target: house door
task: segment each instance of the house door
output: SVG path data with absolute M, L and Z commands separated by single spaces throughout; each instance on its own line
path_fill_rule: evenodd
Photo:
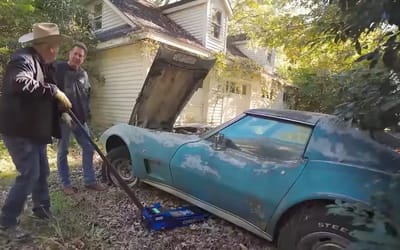
M 223 107 L 223 122 L 230 120 L 235 117 L 239 114 L 249 109 L 250 107 L 250 94 L 249 85 L 237 82 L 227 81 L 226 86 L 226 93 L 224 98 Z

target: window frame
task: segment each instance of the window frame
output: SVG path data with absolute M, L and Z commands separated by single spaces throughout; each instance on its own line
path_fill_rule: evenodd
M 310 133 L 308 138 L 304 145 L 303 151 L 299 157 L 299 160 L 304 160 L 306 151 L 313 134 L 314 129 L 316 125 L 305 124 L 307 123 L 298 122 L 288 119 L 280 119 L 272 116 L 268 116 L 252 114 L 246 114 L 246 113 L 210 131 L 202 137 L 203 139 L 211 142 L 215 142 L 215 137 L 219 134 L 224 134 L 220 132 L 236 124 L 244 119 L 249 118 L 257 118 L 267 120 L 275 121 L 281 123 L 289 124 L 295 126 L 301 126 L 306 127 L 310 129 Z M 243 151 L 232 148 L 227 147 L 227 148 L 223 150 L 231 150 L 249 155 L 256 157 L 263 160 L 268 160 L 268 157 L 254 154 L 246 151 Z M 294 161 L 288 159 L 286 160 L 280 160 L 283 161 Z
M 225 83 L 225 92 L 229 94 L 234 94 L 244 96 L 248 95 L 247 94 L 247 84 L 240 83 L 234 82 L 236 81 L 231 81 L 227 80 Z
M 211 10 L 211 25 L 209 33 L 212 35 L 212 38 L 220 40 L 222 40 L 223 26 L 223 13 L 220 9 L 213 7 Z M 218 34 L 216 36 L 216 32 L 217 30 Z M 218 13 L 219 15 L 219 21 L 218 18 Z M 217 20 L 214 19 L 216 18 Z
M 95 32 L 102 30 L 103 26 L 102 21 L 103 7 L 103 3 L 99 3 L 94 5 L 93 12 L 92 25 L 94 33 Z M 99 11 L 99 13 L 95 13 L 98 11 Z M 99 27 L 97 26 L 99 23 Z M 98 8 L 100 9 L 97 9 Z

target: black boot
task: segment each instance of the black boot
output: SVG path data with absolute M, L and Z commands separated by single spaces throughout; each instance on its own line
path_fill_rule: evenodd
M 34 216 L 35 216 L 40 219 L 47 220 L 52 218 L 52 215 L 49 207 L 40 206 L 32 209 Z

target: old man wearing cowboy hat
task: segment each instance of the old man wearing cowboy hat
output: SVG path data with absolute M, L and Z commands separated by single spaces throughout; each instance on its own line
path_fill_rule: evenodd
M 29 234 L 17 226 L 17 220 L 23 209 L 28 195 L 32 194 L 34 215 L 42 219 L 49 218 L 50 214 L 50 203 L 47 179 L 49 172 L 49 168 L 46 150 L 46 145 L 51 142 L 52 136 L 59 137 L 60 133 L 58 109 L 61 107 L 66 110 L 71 108 L 71 103 L 63 92 L 58 89 L 48 76 L 47 65 L 55 60 L 59 50 L 60 44 L 68 38 L 60 34 L 58 26 L 52 23 L 35 23 L 32 32 L 21 37 L 18 42 L 32 42 L 32 47 L 22 48 L 12 54 L 4 75 L 0 101 L 0 132 L 3 136 L 3 140 L 19 174 L 9 192 L 1 212 L 0 221 L 0 236 L 6 237 L 12 240 L 23 240 L 29 238 Z

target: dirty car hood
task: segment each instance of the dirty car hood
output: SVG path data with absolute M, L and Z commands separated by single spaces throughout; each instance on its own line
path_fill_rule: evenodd
M 137 99 L 130 119 L 129 124 L 145 128 L 166 130 L 171 131 L 176 119 L 183 108 L 201 84 L 214 64 L 215 59 L 203 59 L 197 56 L 170 47 L 165 45 L 161 45 L 154 60 L 141 91 Z
M 142 128 L 122 123 L 121 124 L 117 124 L 110 128 L 105 131 L 100 138 L 100 141 L 107 146 L 107 141 L 110 136 L 117 136 L 122 139 L 131 151 L 140 150 L 143 154 L 143 150 L 148 152 L 152 152 L 154 157 L 171 157 L 181 145 L 192 142 L 201 140 L 197 135 L 189 135 L 158 131 L 150 129 Z M 155 150 L 161 147 L 162 147 L 162 150 Z

